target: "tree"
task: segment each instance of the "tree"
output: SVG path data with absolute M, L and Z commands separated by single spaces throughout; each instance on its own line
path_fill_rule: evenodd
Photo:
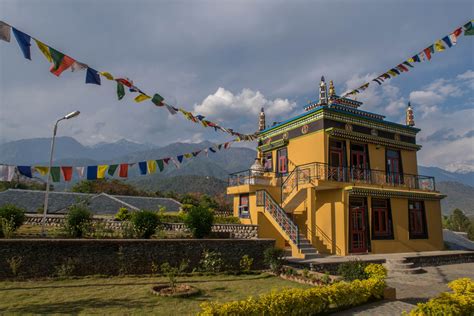
M 202 238 L 208 236 L 211 232 L 212 227 L 214 220 L 214 216 L 212 211 L 206 208 L 199 206 L 193 206 L 189 211 L 184 220 L 185 225 L 189 228 L 195 238 Z
M 470 229 L 471 223 L 467 216 L 461 210 L 456 208 L 450 216 L 447 223 L 448 228 L 454 231 L 462 232 L 466 232 Z
M 86 193 L 105 193 L 113 195 L 141 196 L 150 196 L 154 195 L 137 189 L 132 185 L 116 179 L 108 180 L 110 179 L 99 179 L 97 180 L 85 180 L 78 183 L 73 186 L 72 189 L 73 192 Z

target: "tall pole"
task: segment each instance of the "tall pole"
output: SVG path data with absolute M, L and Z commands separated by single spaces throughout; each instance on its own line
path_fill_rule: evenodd
M 46 219 L 48 207 L 48 202 L 50 186 L 51 173 L 53 156 L 54 149 L 55 143 L 55 139 L 57 132 L 57 127 L 59 122 L 65 118 L 60 118 L 62 119 L 57 120 L 54 126 L 52 139 L 51 144 L 50 156 L 48 172 L 46 188 L 45 196 L 43 213 L 42 226 L 42 230 L 41 232 L 42 236 L 46 236 L 46 232 L 45 228 L 46 224 Z

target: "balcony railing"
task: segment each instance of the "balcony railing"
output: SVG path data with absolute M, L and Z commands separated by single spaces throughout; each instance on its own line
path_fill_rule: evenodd
M 257 174 L 253 171 L 249 169 L 250 170 L 246 170 L 230 174 L 228 180 L 228 186 L 251 185 L 277 185 L 276 183 L 279 179 L 275 173 L 271 172 L 266 172 L 262 175 Z

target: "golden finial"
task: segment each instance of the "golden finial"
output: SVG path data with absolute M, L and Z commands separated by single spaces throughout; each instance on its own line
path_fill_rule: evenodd
M 336 95 L 336 94 L 333 82 L 334 81 L 330 80 L 329 92 L 329 96 L 333 96 Z

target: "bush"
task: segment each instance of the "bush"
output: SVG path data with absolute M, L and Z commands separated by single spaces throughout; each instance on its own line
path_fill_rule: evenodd
M 214 221 L 214 217 L 213 213 L 209 209 L 197 206 L 190 209 L 189 213 L 185 217 L 184 222 L 191 232 L 195 238 L 202 238 L 208 236 L 211 232 L 212 226 Z
M 450 315 L 454 316 L 469 315 L 474 315 L 474 280 L 467 278 L 461 278 L 451 282 L 447 285 L 453 290 L 453 293 L 442 292 L 438 297 L 432 299 L 425 303 L 418 303 L 416 308 L 412 309 L 409 315 Z
M 285 289 L 261 295 L 257 298 L 250 297 L 246 300 L 223 303 L 203 303 L 200 305 L 202 309 L 200 315 L 316 315 L 327 314 L 333 311 L 360 305 L 372 299 L 378 299 L 382 298 L 385 287 L 385 280 L 377 277 L 372 277 L 366 280 L 356 280 L 350 283 L 344 282 L 339 282 L 331 285 L 314 287 L 307 289 Z
M 251 270 L 253 263 L 253 258 L 247 255 L 243 255 L 239 263 L 240 269 L 240 270 L 245 273 L 249 273 Z
M 365 270 L 367 263 L 364 262 L 357 259 L 353 260 L 351 260 L 340 264 L 338 267 L 337 274 L 343 277 L 344 280 L 348 281 L 359 280 L 363 280 L 368 278 L 368 276 Z
M 201 269 L 206 272 L 221 272 L 224 268 L 224 261 L 220 252 L 216 252 L 212 251 L 204 250 L 199 264 Z
M 280 274 L 282 270 L 283 263 L 283 259 L 285 252 L 283 249 L 275 248 L 267 248 L 264 252 L 264 263 L 269 267 L 272 272 L 276 274 Z
M 71 237 L 79 238 L 83 237 L 90 228 L 92 219 L 92 214 L 90 210 L 86 206 L 79 204 L 73 205 L 69 207 L 67 215 L 65 219 L 65 229 Z
M 5 236 L 3 231 L 6 230 L 8 235 L 17 229 L 23 224 L 26 219 L 25 212 L 23 209 L 19 208 L 12 204 L 8 204 L 0 207 L 0 238 Z
M 121 207 L 117 213 L 115 215 L 115 219 L 121 221 L 129 220 L 131 218 L 131 214 L 127 208 L 123 207 Z
M 142 210 L 143 211 L 138 211 L 133 213 L 131 218 L 131 222 L 138 237 L 147 239 L 151 237 L 155 233 L 157 229 L 160 224 L 159 216 L 155 212 Z

